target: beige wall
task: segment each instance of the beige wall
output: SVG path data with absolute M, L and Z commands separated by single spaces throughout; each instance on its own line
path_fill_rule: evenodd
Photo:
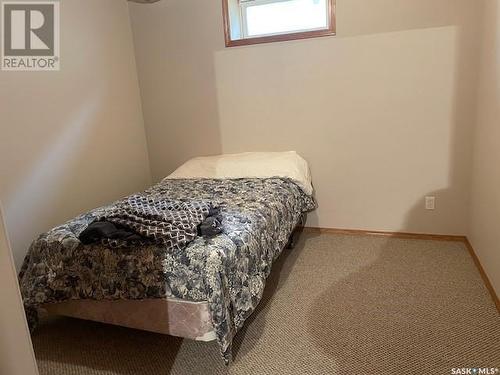
M 320 208 L 310 218 L 310 225 L 317 226 L 459 234 L 466 232 L 469 201 L 472 125 L 475 118 L 477 31 L 482 1 L 456 0 L 338 0 L 338 36 L 326 38 L 228 49 L 224 48 L 220 1 L 163 0 L 153 5 L 130 4 L 145 122 L 154 179 L 162 178 L 187 159 L 196 155 L 258 150 L 296 150 L 310 162 Z M 437 196 L 437 211 L 424 211 L 423 197 L 428 194 Z
M 39 234 L 81 212 L 145 187 L 150 181 L 150 174 L 127 3 L 122 0 L 63 0 L 61 4 L 61 72 L 0 72 L 0 197 L 4 205 L 7 224 L 17 266 L 19 266 L 32 239 Z
M 500 33 L 500 2 L 496 0 L 486 0 L 484 23 L 483 45 L 481 59 L 479 92 L 478 99 L 478 120 L 475 138 L 472 198 L 472 211 L 470 239 L 498 295 L 500 295 L 500 173 Z
M 2 285 L 2 306 L 0 309 L 0 328 L 2 332 L 0 336 L 0 374 L 11 375 L 38 375 L 32 344 L 26 320 L 24 318 L 24 312 L 12 255 L 9 245 L 8 237 L 5 229 L 1 204 L 0 205 L 0 285 Z

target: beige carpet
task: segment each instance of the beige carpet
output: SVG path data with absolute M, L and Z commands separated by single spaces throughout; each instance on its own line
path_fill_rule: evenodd
M 161 335 L 64 318 L 52 319 L 43 324 L 33 338 L 41 374 L 61 375 L 82 374 L 236 374 L 260 375 L 265 374 L 340 374 L 364 375 L 402 374 L 451 374 L 451 369 L 461 367 L 500 367 L 500 317 L 464 245 L 460 243 L 425 241 L 305 233 L 295 249 L 284 253 L 275 266 L 260 307 L 236 338 L 233 365 L 228 368 L 223 367 L 216 343 L 199 343 Z

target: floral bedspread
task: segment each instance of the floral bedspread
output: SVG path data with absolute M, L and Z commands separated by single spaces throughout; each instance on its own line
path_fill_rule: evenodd
M 78 239 L 79 234 L 108 207 L 103 207 L 90 211 L 40 236 L 30 247 L 19 276 L 21 289 L 29 321 L 38 305 L 74 299 L 112 300 L 121 299 L 142 299 L 174 297 L 192 301 L 208 301 L 216 336 L 226 363 L 230 362 L 232 338 L 259 303 L 274 260 L 280 255 L 302 214 L 315 208 L 315 201 L 290 180 L 278 178 L 261 179 L 212 180 L 208 179 L 184 180 L 165 180 L 145 191 L 146 194 L 166 194 L 173 199 L 209 201 L 221 211 L 223 232 L 212 238 L 198 237 L 183 249 L 169 249 L 155 244 L 133 248 L 109 248 L 101 244 L 83 245 Z

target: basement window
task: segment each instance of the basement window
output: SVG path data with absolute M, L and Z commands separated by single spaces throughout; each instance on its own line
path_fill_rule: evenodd
M 226 47 L 282 41 L 335 35 L 335 0 L 223 0 Z

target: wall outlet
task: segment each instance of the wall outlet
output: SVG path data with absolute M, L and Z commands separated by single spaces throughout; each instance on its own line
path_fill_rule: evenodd
M 425 199 L 425 209 L 428 210 L 435 210 L 435 204 L 436 198 L 433 196 L 426 196 Z

